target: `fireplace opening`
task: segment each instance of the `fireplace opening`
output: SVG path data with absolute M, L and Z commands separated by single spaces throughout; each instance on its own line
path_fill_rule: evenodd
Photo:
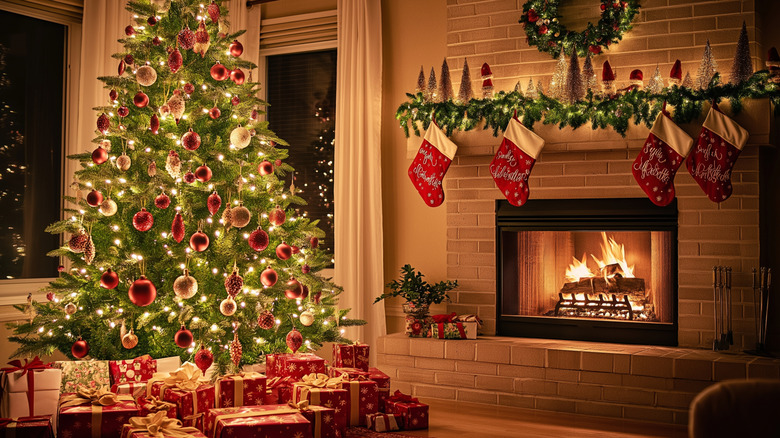
M 496 209 L 498 274 L 497 335 L 663 345 L 677 345 L 677 203 L 661 208 L 644 199 L 591 199 L 586 200 L 542 200 L 530 201 L 522 207 L 515 207 L 504 201 L 498 201 Z

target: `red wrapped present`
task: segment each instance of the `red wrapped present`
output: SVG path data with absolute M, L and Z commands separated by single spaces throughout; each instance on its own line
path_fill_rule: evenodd
M 476 339 L 479 325 L 481 324 L 481 320 L 475 315 L 465 315 L 457 316 L 454 311 L 450 314 L 434 315 L 430 330 L 429 337 L 440 339 Z
M 368 414 L 366 420 L 368 429 L 378 432 L 396 431 L 403 428 L 403 419 L 392 414 L 375 413 L 373 414 Z
M 113 392 L 120 395 L 130 395 L 135 398 L 140 396 L 146 393 L 147 387 L 147 382 L 145 381 L 143 382 L 127 382 L 115 384 L 112 385 L 111 390 Z
M 305 375 L 312 373 L 326 373 L 326 367 L 325 360 L 313 354 L 307 353 L 299 353 L 295 354 L 283 354 L 267 355 L 266 360 L 266 374 L 269 378 L 276 377 L 284 377 L 288 376 L 295 380 L 299 380 Z
M 343 367 L 356 368 L 364 371 L 368 371 L 369 365 L 369 356 L 370 346 L 367 344 L 361 344 L 357 341 L 352 344 L 333 344 L 333 367 Z
M 329 378 L 323 374 L 311 374 L 303 377 L 302 381 L 293 383 L 293 398 L 292 403 L 297 404 L 306 401 L 310 405 L 322 406 L 334 409 L 335 421 L 335 427 L 342 435 L 346 433 L 346 429 L 348 425 L 348 391 L 340 387 L 344 381 L 342 377 Z
M 339 367 L 328 367 L 328 375 L 331 377 L 339 377 L 346 373 L 349 379 L 357 379 L 362 377 L 368 380 L 369 376 L 369 372 L 357 368 Z
M 402 417 L 405 430 L 424 429 L 428 428 L 428 405 L 420 403 L 418 399 L 402 393 L 396 389 L 394 394 L 387 398 L 386 403 L 386 413 Z
M 255 438 L 312 438 L 312 425 L 301 413 L 299 409 L 286 405 L 264 405 L 260 406 L 248 406 L 228 408 L 215 408 L 208 411 L 205 422 L 207 437 L 214 438 L 241 437 L 245 436 Z
M 54 438 L 50 414 L 41 416 L 34 416 L 14 418 L 0 418 L 0 438 Z
M 292 399 L 292 393 L 291 388 L 292 382 L 290 377 L 275 377 L 266 379 L 266 393 L 262 404 L 282 404 L 286 403 Z M 286 399 L 285 401 L 280 401 Z
M 186 362 L 182 367 L 166 376 L 157 373 L 148 383 L 147 395 L 154 395 L 165 401 L 176 404 L 178 417 L 182 422 L 184 426 L 191 426 L 203 431 L 203 415 L 211 408 L 215 407 L 215 387 L 202 377 L 202 371 L 193 364 Z
M 139 417 L 145 417 L 151 414 L 155 414 L 159 412 L 164 412 L 168 418 L 177 418 L 177 406 L 173 403 L 164 401 L 156 396 L 147 396 L 143 395 L 136 398 L 136 402 L 139 407 Z
M 58 436 L 62 438 L 83 437 L 102 438 L 100 437 L 113 438 L 119 436 L 123 424 L 127 423 L 131 417 L 137 416 L 139 411 L 137 405 L 131 396 L 114 394 L 104 387 L 96 389 L 81 387 L 77 392 L 63 395 L 60 402 L 58 425 Z
M 248 373 L 230 374 L 220 378 L 216 383 L 217 397 L 217 407 L 233 407 L 265 404 L 264 400 L 266 393 L 266 376 L 259 373 L 249 372 Z
M 109 368 L 112 385 L 128 382 L 147 382 L 157 371 L 157 362 L 148 355 L 144 355 L 134 359 L 114 361 L 109 361 Z
M 378 409 L 378 387 L 376 382 L 363 378 L 359 378 L 354 380 L 344 381 L 341 383 L 341 387 L 347 390 L 347 397 L 348 425 L 353 426 L 366 426 L 366 414 L 376 413 Z
M 385 412 L 385 400 L 389 397 L 390 389 L 390 378 L 384 373 L 380 370 L 376 368 L 370 367 L 368 371 L 369 373 L 369 380 L 372 380 L 376 382 L 378 387 L 378 408 L 379 412 Z
M 430 337 L 430 329 L 433 319 L 429 316 L 422 319 L 418 319 L 411 315 L 407 315 L 405 318 L 405 331 L 409 337 L 422 338 Z
M 200 438 L 207 438 L 204 434 L 196 428 L 183 426 L 180 420 L 167 417 L 163 411 L 150 415 L 130 418 L 129 424 L 124 424 L 122 430 L 121 438 L 179 438 L 183 437 Z
M 341 438 L 345 436 L 345 432 L 337 427 L 335 416 L 335 409 L 326 407 L 311 405 L 306 401 L 302 401 L 297 404 L 291 402 L 287 404 L 300 410 L 301 413 L 311 424 L 313 438 Z

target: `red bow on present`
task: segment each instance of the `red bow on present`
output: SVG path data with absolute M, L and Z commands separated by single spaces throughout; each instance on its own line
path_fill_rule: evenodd
M 451 323 L 456 316 L 456 312 L 452 312 L 451 314 L 447 314 L 433 315 L 432 318 L 433 319 L 435 323 Z
M 400 403 L 419 403 L 418 399 L 402 393 L 400 390 L 396 390 L 394 394 L 386 399 L 386 401 Z
M 35 388 L 34 377 L 35 371 L 41 371 L 52 368 L 51 363 L 47 364 L 40 360 L 38 356 L 35 356 L 31 361 L 25 360 L 24 364 L 19 360 L 14 360 L 8 363 L 11 367 L 2 368 L 0 371 L 7 373 L 12 373 L 18 371 L 22 371 L 21 376 L 27 375 L 27 384 L 28 414 L 33 417 L 34 413 L 34 400 Z

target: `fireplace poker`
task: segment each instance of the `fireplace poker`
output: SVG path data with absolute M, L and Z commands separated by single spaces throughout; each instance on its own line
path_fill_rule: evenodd
M 771 279 L 771 268 L 765 268 L 765 280 L 764 282 L 766 298 L 766 303 L 764 307 L 763 326 L 764 326 L 762 343 L 765 348 L 766 346 L 766 341 L 768 324 L 769 304 L 770 295 Z
M 761 336 L 760 327 L 760 321 L 761 309 L 758 294 L 759 290 L 758 275 L 758 270 L 754 267 L 752 270 L 752 286 L 754 298 L 754 307 L 754 321 L 756 341 L 756 351 L 760 350 L 760 334 Z
M 718 267 L 714 265 L 713 270 L 713 296 L 714 318 L 714 331 L 713 350 L 719 350 L 720 330 L 719 318 L 718 299 Z
M 729 345 L 733 345 L 734 341 L 732 327 L 732 318 L 733 320 L 732 311 L 732 267 L 729 266 L 725 268 L 726 270 L 726 282 L 725 280 L 727 299 L 727 334 L 726 338 Z
M 726 330 L 726 314 L 727 310 L 726 306 L 725 287 L 724 276 L 725 278 L 725 268 L 719 265 L 718 270 L 719 305 L 720 313 L 720 329 L 719 348 L 722 350 L 728 349 L 727 335 Z

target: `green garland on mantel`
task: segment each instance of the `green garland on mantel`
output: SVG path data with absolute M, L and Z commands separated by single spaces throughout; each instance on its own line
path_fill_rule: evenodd
M 493 98 L 473 99 L 465 103 L 451 100 L 444 102 L 432 102 L 424 98 L 423 93 L 407 94 L 410 100 L 400 105 L 395 115 L 408 138 L 410 128 L 420 137 L 419 121 L 426 130 L 432 118 L 450 137 L 454 131 L 470 131 L 481 126 L 485 129 L 492 128 L 494 137 L 506 127 L 515 110 L 522 123 L 531 130 L 536 122 L 558 125 L 561 129 L 567 126 L 576 129 L 590 122 L 592 129 L 605 129 L 610 126 L 624 137 L 632 118 L 635 125 L 643 123 L 650 128 L 665 101 L 670 106 L 673 120 L 679 124 L 689 123 L 701 115 L 704 103 L 726 99 L 730 100 L 732 113 L 737 115 L 742 109 L 742 99 L 769 98 L 774 106 L 775 117 L 780 116 L 780 86 L 769 82 L 769 74 L 766 69 L 755 73 L 747 80 L 739 84 L 721 84 L 718 73 L 714 76 L 708 88 L 699 90 L 673 85 L 656 94 L 634 89 L 623 94 L 608 96 L 595 95 L 591 90 L 583 100 L 572 103 L 558 100 L 542 94 L 533 100 L 517 92 L 498 92 Z

